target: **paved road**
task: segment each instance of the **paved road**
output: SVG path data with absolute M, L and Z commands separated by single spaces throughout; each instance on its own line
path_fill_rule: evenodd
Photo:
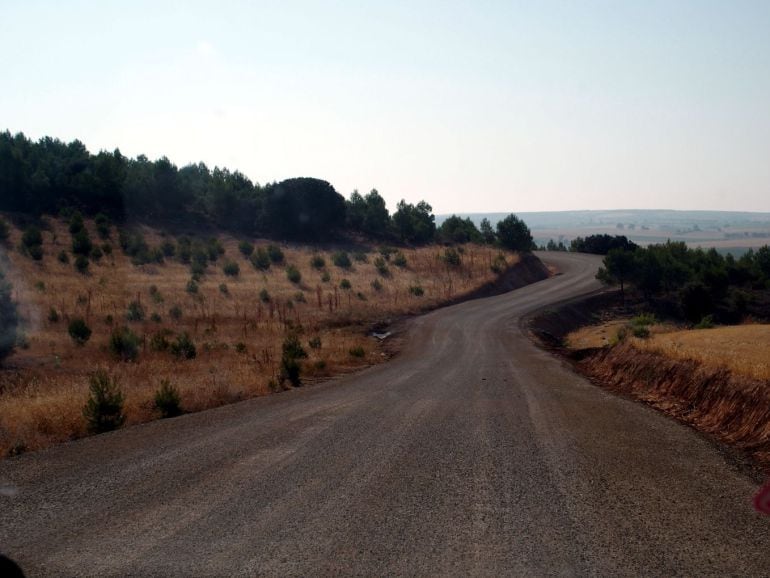
M 613 396 L 592 385 L 531 344 L 518 327 L 519 316 L 535 308 L 594 289 L 597 260 L 582 255 L 546 255 L 564 274 L 502 296 L 467 303 L 422 316 L 412 324 L 404 354 L 387 364 L 327 384 L 99 436 L 0 463 L 0 484 L 19 488 L 15 497 L 0 496 L 0 549 L 21 563 L 30 575 L 172 575 L 187 576 L 359 574 L 462 575 L 576 574 L 627 575 L 761 575 L 770 573 L 770 520 L 752 513 L 749 500 L 757 486 L 737 472 L 700 436 L 639 404 Z

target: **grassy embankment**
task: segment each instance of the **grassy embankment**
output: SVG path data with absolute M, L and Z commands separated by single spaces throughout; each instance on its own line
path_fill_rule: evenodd
M 102 367 L 119 380 L 125 396 L 126 424 L 135 424 L 159 417 L 152 401 L 162 379 L 168 379 L 180 392 L 184 411 L 200 410 L 271 392 L 270 381 L 278 381 L 282 342 L 290 330 L 297 331 L 309 357 L 303 361 L 302 379 L 319 379 L 385 360 L 385 355 L 367 330 L 376 322 L 429 309 L 473 291 L 497 278 L 500 271 L 518 261 L 518 255 L 485 246 L 470 245 L 460 248 L 461 264 L 449 265 L 443 257 L 445 248 L 434 246 L 402 250 L 385 261 L 374 247 L 364 252 L 349 252 L 350 267 L 334 265 L 334 250 L 283 244 L 284 262 L 272 262 L 267 270 L 259 270 L 240 252 L 237 238 L 218 236 L 225 253 L 209 263 L 196 288 L 190 287 L 190 265 L 168 257 L 163 263 L 135 266 L 117 244 L 118 233 L 113 226 L 107 241 L 113 252 L 90 264 L 87 275 L 76 271 L 71 253 L 67 264 L 58 259 L 62 251 L 70 253 L 71 237 L 65 222 L 49 218 L 50 230 L 43 231 L 43 259 L 37 262 L 18 252 L 22 232 L 14 228 L 6 246 L 15 298 L 25 322 L 23 343 L 0 370 L 0 455 L 39 448 L 87 434 L 82 410 L 88 395 L 89 374 Z M 125 325 L 140 338 L 138 360 L 131 362 L 118 361 L 108 345 L 112 331 Z M 198 352 L 194 359 L 178 359 L 158 343 L 172 342 L 183 332 L 188 332 Z M 85 344 L 77 345 L 67 331 L 71 319 L 81 317 L 93 332 Z M 157 247 L 168 238 L 155 230 L 141 228 L 149 247 Z M 240 271 L 235 277 L 224 274 L 223 267 L 228 260 L 238 264 Z M 129 312 L 131 302 L 138 302 L 142 320 L 129 321 Z M 85 223 L 94 243 L 101 244 L 93 222 Z M 286 273 L 288 265 L 295 267 L 302 279 L 291 281 Z M 256 247 L 265 247 L 269 242 L 255 240 Z
M 648 325 L 649 337 L 635 337 L 633 333 L 645 334 L 644 326 L 620 320 L 614 320 L 601 325 L 581 328 L 567 336 L 567 345 L 573 349 L 600 348 L 578 363 L 586 373 L 611 388 L 644 401 L 750 455 L 766 470 L 770 470 L 770 325 L 746 325 L 684 330 L 670 325 Z M 627 335 L 618 340 L 618 331 Z

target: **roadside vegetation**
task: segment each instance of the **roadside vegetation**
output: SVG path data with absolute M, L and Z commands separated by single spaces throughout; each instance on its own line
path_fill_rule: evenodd
M 385 360 L 387 355 L 370 331 L 399 317 L 437 307 L 494 281 L 520 257 L 496 244 L 467 242 L 444 245 L 408 246 L 373 242 L 330 246 L 288 243 L 226 234 L 175 235 L 150 227 L 119 224 L 108 218 L 90 219 L 67 211 L 63 216 L 37 218 L 41 259 L 34 259 L 21 247 L 27 228 L 8 225 L 5 243 L 5 273 L 14 283 L 0 282 L 0 311 L 5 358 L 0 373 L 0 454 L 13 454 L 108 429 L 198 410 L 286 389 Z M 98 259 L 89 251 L 85 273 L 74 265 L 73 235 L 90 241 L 102 251 Z

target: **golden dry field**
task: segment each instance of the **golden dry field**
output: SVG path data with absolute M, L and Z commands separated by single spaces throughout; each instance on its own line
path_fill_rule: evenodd
M 49 217 L 50 230 L 43 231 L 43 259 L 37 262 L 17 251 L 22 233 L 14 227 L 5 251 L 8 262 L 8 277 L 24 323 L 22 343 L 0 368 L 0 455 L 34 449 L 87 434 L 82 410 L 89 393 L 89 375 L 102 368 L 118 380 L 125 395 L 126 424 L 139 423 L 159 417 L 152 403 L 161 380 L 167 379 L 180 391 L 183 410 L 196 411 L 271 392 L 270 381 L 278 378 L 282 342 L 290 331 L 297 332 L 309 356 L 303 362 L 303 380 L 319 379 L 380 362 L 387 356 L 368 331 L 376 323 L 436 307 L 495 280 L 498 270 L 516 263 L 517 255 L 486 246 L 467 245 L 461 248 L 461 265 L 450 266 L 442 258 L 444 247 L 401 249 L 407 264 L 398 267 L 395 254 L 390 256 L 385 274 L 376 267 L 377 247 L 349 252 L 351 266 L 346 268 L 333 265 L 333 250 L 283 244 L 284 263 L 273 263 L 268 270 L 257 270 L 239 250 L 239 239 L 224 235 L 217 236 L 225 252 L 207 267 L 196 288 L 190 286 L 191 266 L 169 257 L 161 264 L 134 265 L 118 246 L 118 231 L 112 226 L 109 240 L 113 253 L 91 263 L 87 275 L 74 269 L 70 235 L 65 222 Z M 112 331 L 125 325 L 140 338 L 138 359 L 133 362 L 118 361 L 108 346 Z M 194 359 L 180 360 L 158 343 L 174 341 L 183 331 L 189 334 L 198 352 Z M 77 345 L 67 331 L 73 318 L 82 318 L 93 332 L 85 344 Z M 139 229 L 152 249 L 171 237 L 145 227 Z M 232 260 L 241 268 L 237 276 L 224 275 L 223 265 Z M 294 265 L 302 277 L 295 283 L 288 279 L 286 267 Z M 92 242 L 102 245 L 92 221 L 86 223 Z M 128 321 L 130 302 L 141 314 L 142 320 Z M 59 261 L 61 251 L 69 252 L 69 264 Z M 251 240 L 259 248 L 269 244 L 268 240 Z
M 681 329 L 669 324 L 654 324 L 649 326 L 650 336 L 646 338 L 633 337 L 629 328 L 629 319 L 617 319 L 602 324 L 583 327 L 569 334 L 566 340 L 568 347 L 572 349 L 582 349 L 606 346 L 618 341 L 617 333 L 625 328 L 629 342 L 639 350 L 662 354 L 672 359 L 695 361 L 712 368 L 726 367 L 737 375 L 763 380 L 770 380 L 770 325 L 757 324 L 717 327 L 709 329 Z

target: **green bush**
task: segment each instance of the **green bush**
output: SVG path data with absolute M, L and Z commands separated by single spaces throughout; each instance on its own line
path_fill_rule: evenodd
M 103 253 L 100 247 L 96 246 L 94 246 L 91 251 L 89 255 L 89 257 L 93 260 L 98 262 L 103 256 Z
M 276 245 L 271 244 L 267 246 L 267 253 L 271 262 L 275 264 L 280 264 L 284 262 L 284 254 L 282 250 Z
M 89 269 L 89 259 L 82 255 L 78 255 L 75 259 L 75 267 L 78 272 L 84 275 L 88 273 Z
M 35 246 L 39 246 L 43 244 L 42 234 L 39 228 L 33 225 L 29 225 L 24 231 L 21 239 L 22 245 L 28 249 Z
M 66 251 L 62 250 L 61 250 L 57 258 L 60 263 L 65 264 L 69 264 L 69 257 Z
M 333 264 L 338 267 L 346 269 L 350 268 L 353 265 L 347 252 L 343 251 L 338 251 L 333 254 L 332 259 Z
M 228 286 L 224 283 L 221 283 L 219 286 L 219 291 L 224 295 L 230 295 Z
M 162 319 L 160 315 L 156 312 L 153 312 L 150 317 L 151 321 L 155 323 L 162 323 Z
M 161 380 L 159 389 L 155 392 L 154 401 L 154 408 L 160 412 L 162 418 L 168 418 L 180 415 L 182 412 L 180 404 L 181 398 L 178 389 L 171 384 L 169 380 Z
M 101 239 L 108 239 L 110 236 L 110 222 L 108 217 L 102 213 L 98 213 L 94 219 L 97 231 L 97 233 Z
M 349 349 L 349 355 L 356 358 L 361 358 L 365 357 L 365 351 L 363 347 L 359 346 Z
M 396 249 L 386 246 L 381 246 L 378 251 L 382 257 L 385 261 L 389 261 L 390 257 L 393 253 L 397 252 Z
M 93 248 L 93 245 L 87 232 L 85 229 L 82 229 L 72 236 L 72 253 L 75 255 L 89 256 Z
M 638 326 L 632 326 L 632 333 L 634 337 L 645 339 L 650 336 L 650 331 L 647 325 L 640 325 Z
M 103 371 L 98 371 L 90 377 L 90 395 L 83 409 L 83 414 L 87 423 L 88 430 L 93 433 L 101 433 L 113 430 L 122 426 L 125 421 L 123 410 L 124 397 L 116 379 L 112 379 Z
M 254 250 L 254 245 L 248 241 L 244 240 L 240 242 L 238 247 L 243 256 L 247 258 L 253 254 Z
M 237 277 L 240 272 L 240 267 L 236 262 L 232 261 L 227 261 L 223 266 L 223 271 L 225 275 L 233 277 Z
M 343 278 L 340 282 L 340 288 L 344 290 L 350 290 L 352 286 L 350 281 L 346 278 Z
M 400 268 L 405 268 L 407 265 L 407 260 L 405 256 L 402 252 L 399 251 L 394 254 L 393 263 L 394 265 Z
M 170 350 L 173 355 L 179 359 L 184 359 L 188 360 L 196 358 L 197 351 L 194 343 L 186 332 L 183 332 L 178 335 L 176 340 L 170 345 Z
M 68 326 L 68 332 L 73 341 L 80 346 L 84 345 L 90 338 L 92 331 L 83 319 L 78 317 L 71 320 Z
M 461 257 L 459 252 L 454 248 L 450 247 L 446 248 L 442 256 L 442 260 L 450 267 L 459 267 L 461 264 Z
M 49 322 L 53 323 L 57 323 L 60 319 L 59 313 L 58 312 L 54 307 L 50 307 L 49 312 L 47 318 Z
M 171 258 L 175 256 L 176 252 L 176 247 L 172 240 L 166 239 L 160 244 L 160 249 L 165 258 Z
M 236 352 L 240 354 L 246 353 L 247 349 L 247 345 L 242 342 L 237 342 L 234 347 Z
M 81 231 L 85 229 L 84 221 L 82 215 L 79 211 L 76 211 L 71 214 L 69 221 L 68 228 L 71 235 L 75 235 Z
M 408 290 L 411 295 L 419 297 L 424 295 L 424 290 L 419 284 L 417 285 L 410 285 L 408 289 Z
M 0 362 L 12 352 L 17 340 L 17 331 L 19 319 L 16 304 L 11 300 L 12 289 L 11 285 L 5 281 L 5 277 L 3 272 L 2 263 L 0 263 Z
M 324 271 L 321 276 L 321 281 L 325 283 L 328 283 L 331 279 L 331 278 L 330 274 L 326 271 Z
M 271 297 L 269 293 L 266 288 L 262 288 L 259 293 L 259 298 L 261 302 L 266 303 L 270 302 L 271 298 Z
M 311 267 L 319 270 L 324 268 L 326 265 L 325 259 L 319 255 L 312 255 L 310 262 Z
M 389 276 L 390 272 L 385 259 L 381 257 L 377 257 L 374 261 L 374 265 L 377 270 L 379 274 L 385 277 Z
M 186 292 L 190 294 L 197 294 L 199 290 L 199 287 L 197 282 L 193 279 L 192 279 L 187 283 L 186 288 Z
M 181 308 L 177 305 L 173 306 L 169 309 L 169 316 L 176 321 L 179 321 L 182 317 L 183 313 Z
M 714 327 L 714 320 L 712 315 L 706 315 L 693 327 L 696 329 L 710 329 Z
M 154 303 L 158 304 L 163 303 L 164 299 L 157 286 L 152 284 L 149 288 L 149 293 L 151 298 Z
M 122 361 L 134 361 L 138 358 L 140 339 L 135 333 L 125 326 L 114 329 L 111 334 L 109 342 L 109 349 L 113 356 Z
M 307 353 L 302 346 L 296 334 L 292 334 L 287 336 L 282 346 L 281 373 L 280 377 L 282 382 L 287 380 L 295 387 L 301 385 L 301 366 L 298 360 L 300 359 L 307 358 Z
M 288 265 L 286 268 L 286 272 L 288 280 L 294 284 L 298 284 L 301 280 L 301 273 L 296 267 L 292 265 Z
M 270 258 L 267 251 L 264 248 L 260 247 L 255 250 L 255 252 L 251 255 L 250 260 L 255 269 L 265 271 L 269 269 L 271 264 Z
M 368 256 L 365 252 L 359 251 L 357 251 L 353 253 L 353 258 L 356 262 L 363 263 L 368 263 Z
M 378 292 L 382 291 L 383 287 L 382 283 L 378 280 L 380 279 L 376 279 L 371 282 L 371 284 L 372 288 L 376 291 Z
M 313 349 L 320 349 L 322 345 L 322 342 L 320 336 L 315 336 L 308 341 L 308 345 Z
M 127 310 L 126 319 L 130 322 L 139 322 L 144 320 L 145 316 L 145 311 L 143 307 L 139 301 L 134 300 L 130 302 Z

